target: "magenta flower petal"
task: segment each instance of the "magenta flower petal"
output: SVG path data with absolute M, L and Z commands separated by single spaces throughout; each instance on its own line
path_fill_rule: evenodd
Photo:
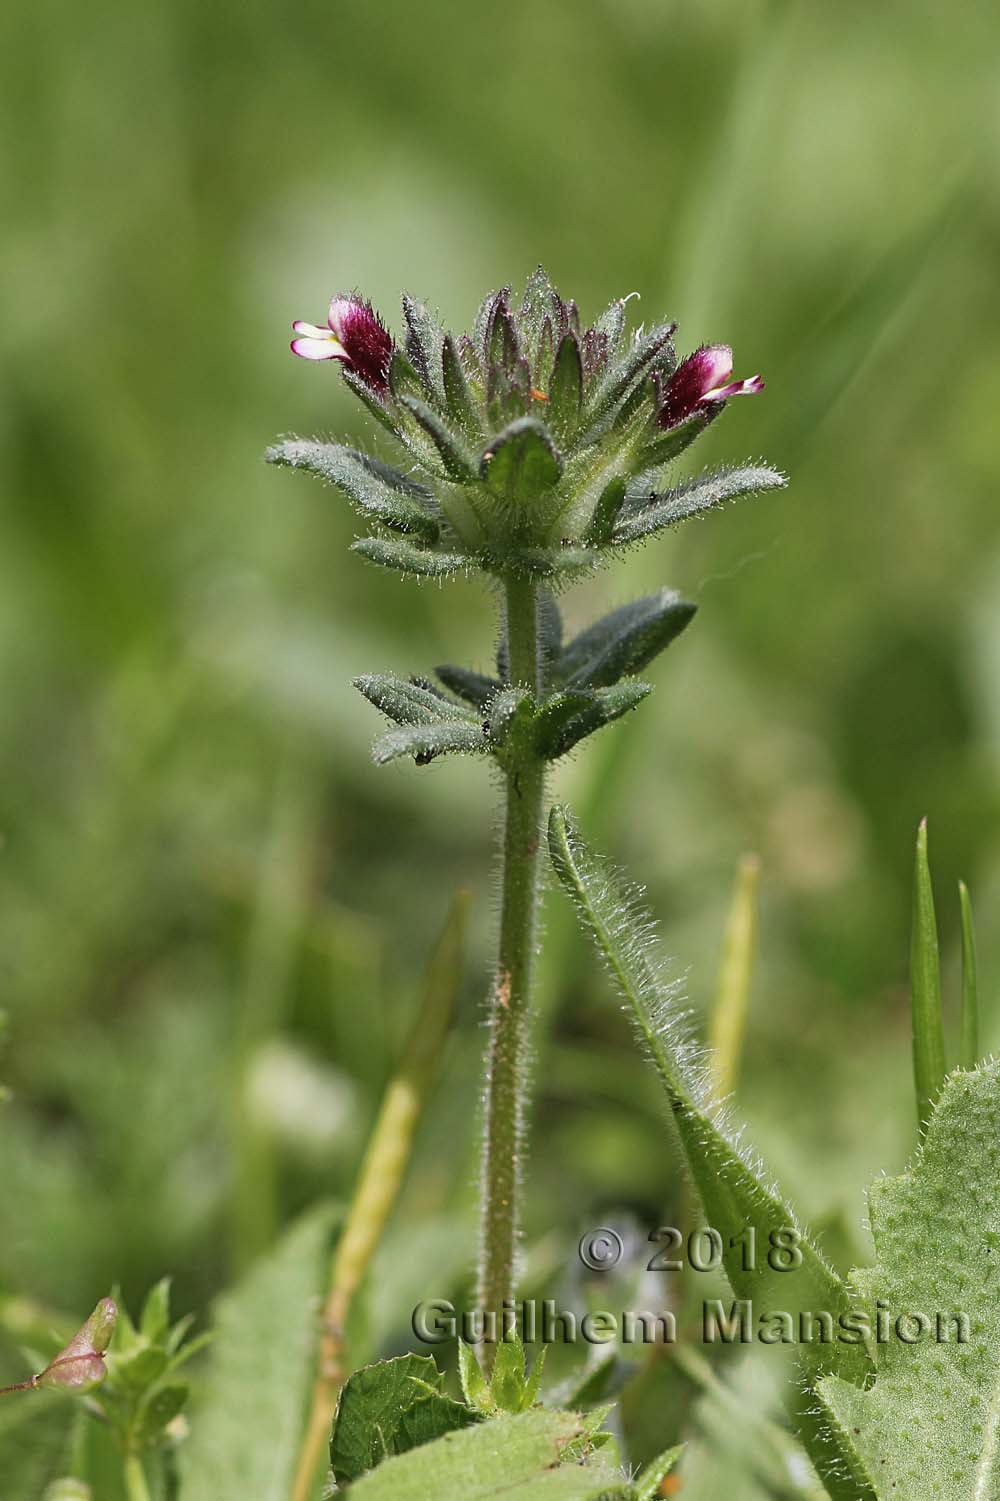
M 733 359 L 731 347 L 723 345 L 701 347 L 686 358 L 659 391 L 657 422 L 660 427 L 669 429 L 691 417 L 702 404 L 723 402 L 734 395 L 754 394 L 763 389 L 763 381 L 759 375 L 741 381 L 731 381 Z
M 731 382 L 705 393 L 701 400 L 705 402 L 728 400 L 731 396 L 757 394 L 764 389 L 765 382 L 759 373 L 749 378 Z
M 331 300 L 328 312 L 329 327 L 344 349 L 347 366 L 367 385 L 381 396 L 388 390 L 388 373 L 394 347 L 393 340 L 370 303 L 356 294 L 339 294 Z
M 302 358 L 314 361 L 322 361 L 338 359 L 344 361 L 348 358 L 343 348 L 334 338 L 328 334 L 324 337 L 299 337 L 291 341 L 290 347 L 293 353 Z

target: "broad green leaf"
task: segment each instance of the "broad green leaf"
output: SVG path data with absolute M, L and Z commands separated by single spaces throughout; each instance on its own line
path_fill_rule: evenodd
M 517 503 L 531 502 L 554 486 L 562 474 L 562 461 L 542 423 L 531 417 L 520 417 L 513 421 L 491 440 L 480 461 L 480 474 L 494 493 Z
M 881 1310 L 888 1337 L 877 1344 L 875 1381 L 867 1390 L 833 1377 L 820 1382 L 820 1396 L 871 1477 L 879 1501 L 994 1501 L 1000 1494 L 1000 1238 L 1000 1063 L 991 1060 L 973 1072 L 955 1072 L 946 1082 L 910 1170 L 899 1177 L 876 1180 L 869 1193 L 870 1220 L 877 1264 L 853 1277 L 874 1326 Z M 921 1331 L 918 1343 L 905 1343 Z
M 256 1264 L 240 1284 L 217 1302 L 216 1314 L 217 1337 L 211 1349 L 201 1400 L 188 1440 L 180 1451 L 183 1499 L 194 1501 L 288 1501 L 315 1359 L 317 1301 L 322 1288 L 334 1218 L 333 1210 L 325 1206 L 300 1220 L 269 1255 Z
M 910 973 L 913 1062 L 919 1131 L 923 1135 L 946 1074 L 945 1048 L 941 1002 L 941 975 L 937 928 L 927 846 L 927 823 L 923 820 L 918 830 L 914 875 Z
M 444 577 L 468 570 L 471 561 L 462 554 L 434 551 L 399 538 L 367 537 L 356 540 L 350 549 L 372 562 L 399 572 L 424 577 Z
M 959 882 L 962 940 L 962 1001 L 961 1066 L 970 1070 L 976 1067 L 980 1059 L 980 1039 L 977 952 L 971 903 L 968 890 L 964 882 Z
M 694 1062 L 694 1047 L 678 1005 L 677 987 L 662 978 L 662 968 L 651 937 L 651 924 L 635 893 L 589 849 L 562 808 L 554 807 L 549 818 L 549 846 L 554 868 L 613 978 L 663 1086 L 684 1157 L 705 1213 L 705 1224 L 719 1232 L 724 1269 L 737 1298 L 747 1303 L 752 1334 L 755 1319 L 776 1310 L 788 1315 L 797 1332 L 803 1315 L 811 1316 L 814 1329 L 823 1322 L 816 1316 L 829 1314 L 835 1326 L 853 1311 L 848 1289 L 800 1225 L 791 1207 L 766 1180 L 760 1162 L 750 1153 L 713 1097 L 707 1073 Z M 804 1442 L 834 1497 L 858 1501 L 859 1490 L 852 1480 L 837 1477 L 833 1467 L 843 1468 L 847 1460 L 837 1434 L 815 1420 L 807 1390 L 796 1414 Z M 804 1343 L 803 1354 L 810 1377 L 831 1368 L 853 1381 L 863 1380 L 868 1364 L 864 1347 L 835 1340 L 831 1344 Z M 754 1255 L 746 1255 L 748 1229 L 754 1233 Z
M 449 721 L 478 723 L 464 706 L 453 702 L 432 687 L 418 681 L 407 680 L 391 673 L 379 674 L 364 674 L 354 680 L 354 685 L 371 704 L 396 723 L 413 725 L 430 724 Z
M 683 631 L 693 618 L 697 607 L 672 590 L 662 589 L 656 593 L 621 607 L 601 619 L 574 638 L 561 653 L 556 666 L 556 676 L 569 688 L 606 686 L 617 682 L 622 676 L 639 672 Z
M 360 513 L 400 532 L 412 534 L 431 543 L 440 535 L 440 525 L 434 513 L 434 503 L 428 491 L 382 461 L 345 446 L 306 439 L 287 439 L 267 450 L 266 461 L 274 465 L 307 470 L 334 484 L 346 494 Z
M 612 544 L 621 545 L 640 540 L 691 517 L 715 509 L 730 500 L 787 485 L 787 478 L 778 471 L 764 465 L 748 465 L 721 468 L 661 492 L 629 494 L 612 533 Z
M 376 740 L 372 748 L 373 760 L 380 765 L 403 756 L 412 756 L 418 764 L 426 764 L 438 755 L 450 753 L 484 753 L 487 749 L 481 727 L 475 723 L 456 722 L 448 724 L 411 725 L 387 732 Z
M 421 399 L 403 393 L 398 399 L 404 409 L 411 414 L 422 430 L 429 436 L 438 452 L 447 476 L 459 483 L 466 483 L 476 477 L 476 467 L 473 459 L 460 435 L 456 434 L 431 406 Z
M 445 686 L 457 695 L 479 708 L 485 707 L 502 685 L 498 679 L 452 664 L 442 664 L 434 668 L 435 674 Z
M 330 1443 L 330 1460 L 335 1479 L 340 1483 L 352 1482 L 390 1457 L 402 1453 L 481 1420 L 478 1411 L 448 1397 L 443 1391 L 444 1379 L 432 1358 L 410 1354 L 363 1367 L 350 1377 L 340 1395 Z
M 492 1419 L 387 1460 L 349 1488 L 350 1501 L 610 1501 L 636 1501 L 637 1490 L 623 1478 L 621 1471 L 597 1452 L 584 1464 L 564 1460 L 590 1441 L 586 1420 L 571 1412 L 536 1409 L 526 1413 Z

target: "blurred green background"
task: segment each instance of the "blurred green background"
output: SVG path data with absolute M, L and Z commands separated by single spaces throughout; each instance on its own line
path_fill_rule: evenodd
M 196 1310 L 306 1202 L 346 1192 L 452 889 L 474 889 L 476 917 L 461 1019 L 374 1288 L 372 1349 L 402 1341 L 414 1298 L 460 1285 L 473 1260 L 481 1018 L 493 922 L 494 789 L 480 764 L 374 769 L 365 753 L 377 719 L 348 685 L 359 670 L 421 671 L 446 658 L 485 667 L 493 651 L 493 606 L 473 584 L 414 587 L 347 555 L 353 521 L 333 493 L 260 463 L 273 435 L 291 431 L 379 440 L 331 368 L 294 361 L 286 349 L 291 318 L 321 319 L 332 291 L 359 285 L 397 326 L 402 285 L 464 328 L 484 290 L 544 264 L 587 316 L 634 290 L 640 317 L 676 316 L 681 350 L 712 339 L 735 345 L 738 375 L 764 371 L 766 395 L 734 405 L 699 448 L 697 463 L 762 455 L 791 472 L 790 489 L 688 527 L 567 598 L 571 625 L 666 582 L 700 602 L 696 625 L 655 668 L 656 694 L 637 716 L 593 742 L 555 780 L 592 835 L 646 884 L 697 1013 L 709 1005 L 734 869 L 746 849 L 763 859 L 760 953 L 738 1105 L 778 1174 L 806 1213 L 862 1231 L 864 1185 L 877 1169 L 899 1170 L 912 1144 L 905 972 L 913 830 L 929 814 L 943 943 L 953 982 L 959 875 L 973 887 L 987 1000 L 999 971 L 1000 533 L 998 526 L 1000 123 L 994 80 L 1000 13 L 907 0 L 815 6 L 786 0 L 399 2 L 14 0 L 0 26 L 3 197 L 0 584 L 0 1000 L 11 1022 L 1 1072 L 12 1092 L 0 1129 L 0 1290 L 81 1314 L 116 1280 L 132 1300 L 169 1270 L 178 1311 Z M 526 1243 L 539 1265 L 568 1265 L 579 1230 L 625 1208 L 650 1227 L 677 1211 L 677 1171 L 624 1023 L 555 893 L 548 900 Z

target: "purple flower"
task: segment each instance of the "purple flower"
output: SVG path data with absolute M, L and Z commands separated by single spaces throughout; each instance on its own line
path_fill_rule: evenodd
M 291 343 L 291 351 L 300 357 L 314 361 L 339 360 L 382 397 L 388 391 L 388 371 L 393 349 L 393 340 L 369 302 L 354 294 L 337 294 L 330 303 L 326 328 L 299 320 L 292 324 L 297 337 Z
M 744 394 L 756 394 L 764 389 L 764 381 L 759 374 L 743 380 L 731 381 L 733 363 L 731 347 L 723 345 L 701 347 L 684 360 L 669 379 L 657 387 L 658 402 L 657 423 L 662 428 L 672 428 L 691 416 L 703 404 L 721 403 L 733 396 Z

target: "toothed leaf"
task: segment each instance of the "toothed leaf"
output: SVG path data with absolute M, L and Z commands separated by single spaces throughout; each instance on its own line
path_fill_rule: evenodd
M 951 1074 L 931 1115 L 925 1139 L 909 1170 L 900 1177 L 876 1180 L 868 1195 L 877 1265 L 853 1276 L 874 1327 L 879 1306 L 888 1311 L 889 1339 L 877 1345 L 875 1383 L 865 1390 L 833 1377 L 820 1382 L 819 1394 L 871 1477 L 879 1501 L 926 1496 L 938 1501 L 970 1501 L 1000 1496 L 1000 1300 L 996 1297 L 1000 1258 L 1000 1190 L 997 1167 L 1000 1132 L 1000 1063 L 992 1060 L 972 1072 Z M 915 1334 L 917 1313 L 931 1321 L 915 1344 L 897 1336 L 896 1322 L 902 1315 L 907 1336 Z M 967 1316 L 967 1342 L 961 1344 L 955 1314 Z M 940 1315 L 945 1337 L 937 1337 Z
M 312 440 L 288 439 L 270 448 L 266 455 L 267 462 L 275 465 L 307 470 L 334 484 L 346 494 L 360 513 L 400 532 L 416 535 L 427 541 L 435 541 L 440 533 L 440 525 L 434 513 L 434 501 L 427 490 L 387 464 L 351 448 Z
M 556 668 L 557 677 L 568 687 L 594 687 L 612 684 L 625 675 L 639 672 L 682 632 L 692 619 L 698 608 L 671 589 L 663 590 L 615 610 L 578 635 L 561 653 Z
M 390 1456 L 401 1454 L 446 1434 L 481 1421 L 478 1412 L 444 1395 L 443 1378 L 432 1358 L 409 1354 L 360 1368 L 349 1378 L 340 1396 L 330 1442 L 330 1460 L 335 1480 L 341 1485 L 354 1481 Z

